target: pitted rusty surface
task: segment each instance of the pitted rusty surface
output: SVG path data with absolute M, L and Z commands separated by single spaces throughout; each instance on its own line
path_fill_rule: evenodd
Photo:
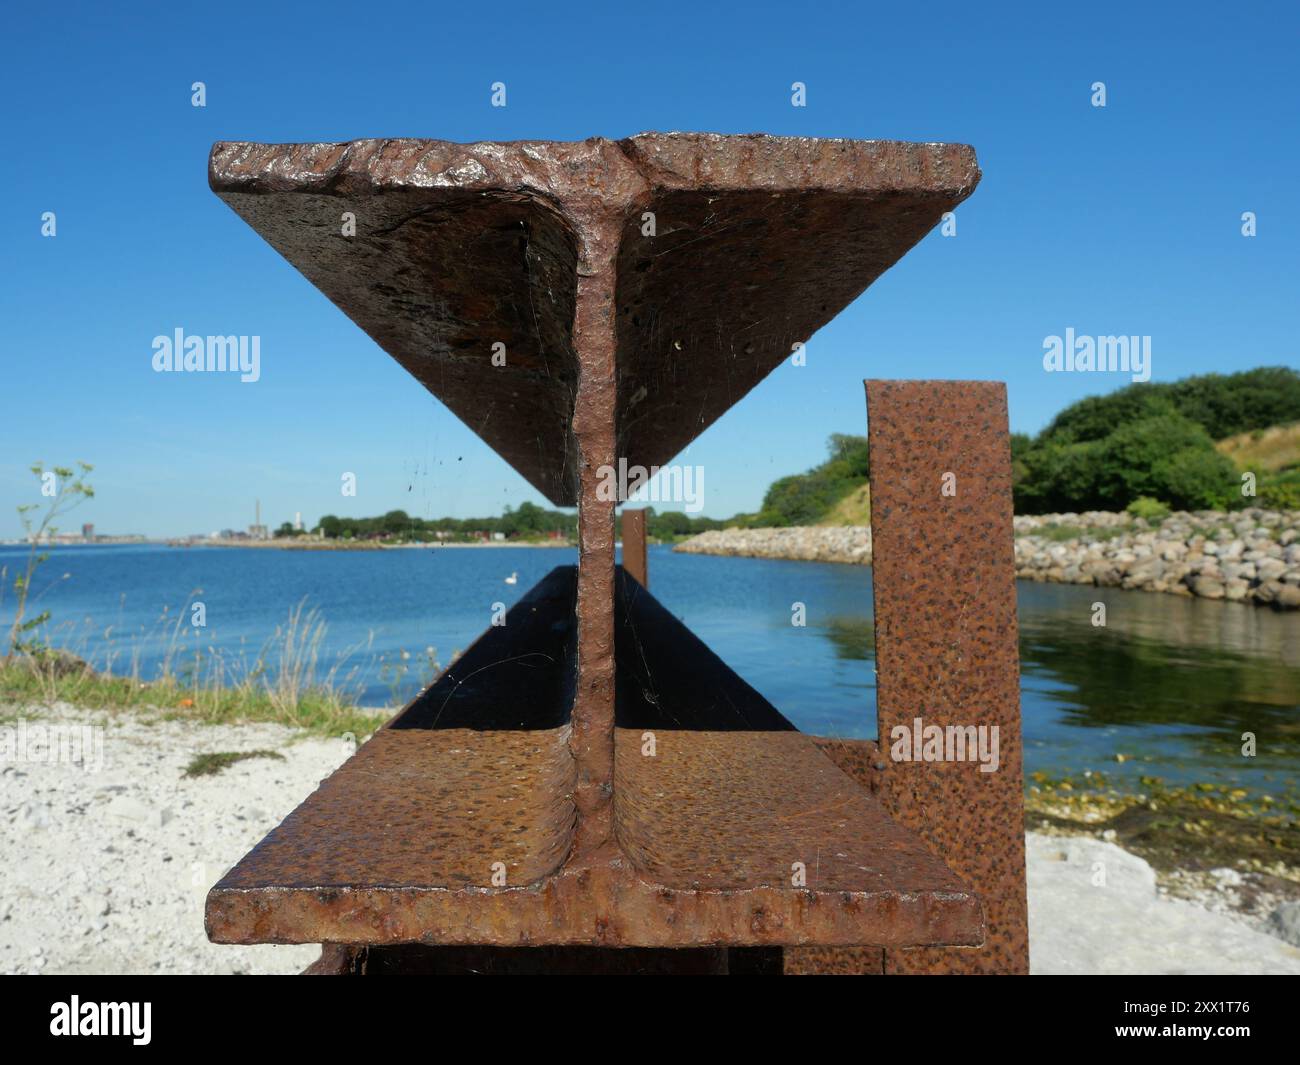
M 311 888 L 420 886 L 491 887 L 494 863 L 503 862 L 508 884 L 536 883 L 559 868 L 569 848 L 574 819 L 571 799 L 572 769 L 563 728 L 545 731 L 492 731 L 383 728 L 216 885 L 215 892 L 271 885 L 281 888 Z
M 787 947 L 783 952 L 783 975 L 884 975 L 884 952 L 877 948 L 839 947 Z
M 812 737 L 818 748 L 845 773 L 857 781 L 861 786 L 874 793 L 879 791 L 886 764 L 880 753 L 879 744 L 874 741 L 816 736 Z
M 985 902 L 989 940 L 978 950 L 887 951 L 885 968 L 892 972 L 1027 972 L 1028 965 L 1022 765 L 1010 467 L 1005 386 L 991 382 L 868 382 L 867 387 L 871 468 L 874 594 L 880 748 L 889 756 L 894 728 L 913 724 L 999 727 L 999 769 L 984 773 L 977 762 L 887 761 L 880 793 L 892 815 L 920 835 Z M 946 473 L 955 475 L 955 495 L 942 494 Z
M 793 947 L 784 949 L 782 970 L 785 975 L 882 975 L 884 971 L 884 953 L 881 949 L 858 947 Z M 874 794 L 879 793 L 884 766 L 877 743 L 873 741 L 817 736 L 812 737 L 818 748 L 845 773 Z
M 654 734 L 654 755 L 643 754 L 643 732 L 619 728 L 616 739 L 615 809 L 618 840 L 636 868 L 646 878 L 674 888 L 726 890 L 791 885 L 794 863 L 802 863 L 807 886 L 817 892 L 857 891 L 966 896 L 966 887 L 911 834 L 900 829 L 869 794 L 835 766 L 808 736 L 795 732 L 730 732 L 662 731 Z
M 616 467 L 615 438 L 616 417 L 614 300 L 617 208 L 601 199 L 587 203 L 574 326 L 573 344 L 579 353 L 580 372 L 572 416 L 572 433 L 578 461 L 578 510 L 579 558 L 577 600 L 578 643 L 576 692 L 572 712 L 571 746 L 576 769 L 574 800 L 579 816 L 573 847 L 575 858 L 605 846 L 612 831 L 612 791 L 615 669 L 614 652 L 615 497 L 601 490 L 607 486 L 604 472 Z

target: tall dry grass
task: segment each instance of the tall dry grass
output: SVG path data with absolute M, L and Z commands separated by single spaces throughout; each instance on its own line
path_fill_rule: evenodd
M 51 626 L 36 646 L 0 665 L 0 701 L 13 713 L 34 704 L 50 706 L 60 701 L 96 709 L 149 711 L 165 719 L 189 719 L 207 723 L 274 722 L 324 735 L 366 734 L 383 718 L 359 706 L 361 663 L 355 660 L 365 645 L 350 648 L 325 665 L 328 625 L 318 608 L 308 608 L 305 600 L 291 608 L 285 620 L 250 658 L 202 644 L 201 632 L 186 623 L 194 593 L 174 616 L 164 609 L 153 632 L 134 634 L 124 640 L 109 627 L 100 632 L 89 621 Z M 162 648 L 157 665 L 147 676 L 142 664 L 145 649 L 160 643 Z M 93 640 L 100 665 L 92 666 L 86 659 L 86 648 Z

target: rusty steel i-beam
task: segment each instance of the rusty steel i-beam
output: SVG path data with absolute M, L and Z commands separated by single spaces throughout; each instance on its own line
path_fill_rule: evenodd
M 878 748 L 802 735 L 647 592 L 643 528 L 624 539 L 628 572 L 615 565 L 615 501 L 601 488 L 620 462 L 652 468 L 670 460 L 915 245 L 980 180 L 973 150 L 964 146 L 709 134 L 645 134 L 622 140 L 461 144 L 375 139 L 344 144 L 216 144 L 209 159 L 211 187 L 327 296 L 556 505 L 577 505 L 578 567 L 558 567 L 211 890 L 206 923 L 216 942 L 320 942 L 337 945 L 338 972 L 369 950 L 374 970 L 434 964 L 412 950 L 680 948 L 665 955 L 717 972 L 721 948 L 790 948 L 786 969 L 893 969 L 919 965 L 915 948 L 961 948 L 959 968 L 1022 969 L 1023 853 L 988 829 L 999 851 L 968 859 L 973 829 L 966 819 L 981 790 L 958 774 L 925 783 L 883 765 Z M 984 386 L 949 385 L 939 407 L 902 385 L 882 407 L 893 444 L 884 444 L 872 417 L 873 489 L 880 470 L 875 449 L 904 448 L 885 462 L 901 475 L 930 418 L 962 415 L 916 454 L 991 477 L 960 504 L 936 514 L 900 499 L 878 528 L 877 603 L 880 619 L 894 615 L 908 588 L 907 537 L 937 515 L 969 566 L 935 589 L 932 610 L 881 637 L 881 724 L 919 704 L 1016 726 L 1007 439 L 1002 395 Z M 889 688 L 884 676 L 912 653 L 950 655 L 928 681 L 939 689 Z M 1019 795 L 1019 750 L 991 795 L 990 818 L 1005 818 Z M 982 635 L 931 645 L 942 625 Z M 937 617 L 940 596 L 961 607 L 960 622 Z M 970 671 L 969 690 L 950 688 L 958 664 Z M 952 659 L 951 645 L 987 659 Z

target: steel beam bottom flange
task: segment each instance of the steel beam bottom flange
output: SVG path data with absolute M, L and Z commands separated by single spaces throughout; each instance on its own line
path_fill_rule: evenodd
M 894 947 L 925 945 L 979 946 L 985 933 L 979 901 L 966 890 L 902 892 L 822 892 L 766 886 L 728 891 L 672 889 L 640 878 L 624 855 L 614 855 L 601 864 L 569 867 L 538 884 L 514 889 L 461 889 L 374 887 L 326 888 L 214 888 L 208 900 L 206 923 L 211 941 L 221 943 L 318 943 L 324 941 L 369 945 L 416 943 L 431 945 L 649 947 L 859 945 Z
M 567 724 L 527 729 L 430 728 L 440 710 L 457 722 L 500 720 L 500 712 L 449 701 L 450 691 L 500 703 L 572 690 L 554 675 L 573 671 L 572 657 L 559 652 L 511 686 L 472 687 L 478 661 L 516 660 L 521 652 L 511 641 L 564 640 L 552 612 L 571 598 L 574 570 L 563 566 L 544 580 L 444 678 L 372 738 L 210 892 L 205 920 L 215 942 L 637 947 L 836 945 L 976 945 L 985 938 L 979 899 L 869 792 L 834 764 L 813 738 L 798 732 L 633 581 L 621 578 L 618 627 L 640 652 L 618 681 L 629 726 L 615 729 L 612 840 L 596 851 L 573 847 L 576 816 Z M 689 728 L 722 704 L 743 715 L 740 729 L 723 717 L 707 728 Z M 671 664 L 690 684 L 653 686 Z M 554 721 L 550 712 L 512 714 L 520 721 Z
M 568 855 L 574 818 L 565 728 L 523 732 L 384 728 L 210 892 L 205 918 L 214 942 L 646 947 L 829 945 L 976 945 L 985 937 L 980 901 L 869 793 L 833 764 L 812 738 L 793 731 L 727 732 L 616 730 L 615 841 L 601 851 L 573 862 Z

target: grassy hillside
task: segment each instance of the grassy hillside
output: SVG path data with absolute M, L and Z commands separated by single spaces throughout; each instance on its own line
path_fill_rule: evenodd
M 1233 462 L 1239 470 L 1255 472 L 1258 482 L 1258 498 L 1262 504 L 1279 508 L 1300 510 L 1300 421 L 1289 424 L 1255 430 L 1230 437 L 1217 443 L 1216 448 Z
M 835 504 L 817 524 L 824 526 L 868 526 L 870 522 L 870 490 L 868 484 L 864 483 L 852 490 Z
M 1233 461 L 1238 468 L 1264 472 L 1275 473 L 1300 468 L 1300 421 L 1285 425 L 1279 425 L 1264 429 L 1257 429 L 1235 435 L 1219 441 L 1216 445 L 1216 449 Z

